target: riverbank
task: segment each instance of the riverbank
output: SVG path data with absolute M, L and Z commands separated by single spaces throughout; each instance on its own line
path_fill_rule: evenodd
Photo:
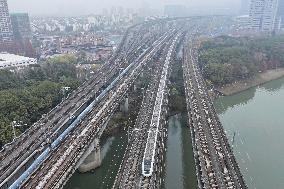
M 226 85 L 222 87 L 214 89 L 217 91 L 217 92 L 225 96 L 227 96 L 235 94 L 246 90 L 253 87 L 260 85 L 279 78 L 284 77 L 284 68 L 278 68 L 280 69 L 271 70 L 265 71 L 267 72 L 256 74 L 258 75 L 253 78 L 251 78 L 239 81 L 235 83 Z

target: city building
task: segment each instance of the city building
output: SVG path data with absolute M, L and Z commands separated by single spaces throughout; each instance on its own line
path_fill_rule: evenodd
M 6 43 L 9 43 L 13 41 L 13 36 L 11 22 L 8 7 L 7 0 L 0 0 L 0 43 L 2 43 L 2 45 Z
M 278 4 L 278 0 L 266 0 L 264 6 L 264 10 L 262 22 L 262 30 L 265 31 L 271 31 L 275 30 L 276 21 L 277 17 Z
M 275 22 L 275 27 L 274 25 L 275 31 L 280 31 L 281 29 L 282 22 L 282 18 L 279 16 L 277 16 Z
M 164 15 L 170 17 L 181 17 L 186 16 L 186 7 L 183 5 L 166 5 L 164 8 Z
M 251 0 L 250 9 L 250 21 L 251 29 L 258 31 L 271 32 L 275 30 L 276 23 L 277 17 L 278 4 L 278 0 Z
M 6 69 L 13 68 L 22 67 L 34 64 L 37 64 L 37 60 L 33 58 L 30 58 L 22 56 L 12 54 L 4 53 L 0 53 L 0 69 Z
M 281 21 L 280 26 L 282 28 L 284 28 L 284 0 L 278 0 L 278 10 L 277 15 Z
M 240 29 L 249 29 L 250 27 L 250 19 L 249 15 L 243 15 L 236 17 L 235 20 L 237 24 L 237 28 Z
M 30 40 L 31 38 L 31 30 L 29 17 L 27 13 L 14 13 L 10 15 L 11 19 L 12 28 L 13 30 L 14 38 L 18 41 L 25 42 L 23 41 Z

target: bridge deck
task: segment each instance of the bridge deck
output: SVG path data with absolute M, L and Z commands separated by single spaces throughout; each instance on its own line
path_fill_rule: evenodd
M 186 92 L 187 105 L 189 120 L 193 141 L 193 147 L 195 155 L 195 159 L 197 168 L 197 172 L 199 184 L 199 188 L 216 188 L 226 189 L 231 188 L 242 189 L 247 188 L 227 138 L 222 126 L 219 120 L 211 100 L 208 95 L 206 87 L 197 64 L 197 48 L 190 40 L 190 44 L 185 47 L 184 52 L 183 68 L 184 72 L 184 77 Z
M 90 142 L 94 140 L 94 138 L 99 138 L 104 129 L 103 126 L 117 108 L 124 95 L 140 73 L 143 71 L 143 67 L 151 60 L 166 38 L 161 36 L 156 44 L 147 50 L 136 60 L 125 74 L 125 76 L 118 78 L 118 82 L 114 87 L 101 102 L 99 102 L 95 109 L 92 110 L 88 116 L 88 119 L 84 119 L 76 129 L 75 131 L 69 134 L 68 138 L 64 139 L 56 151 L 52 152 L 47 160 L 41 165 L 40 169 L 35 172 L 22 187 L 25 188 L 50 188 L 63 186 L 64 184 L 76 169 L 76 165 L 84 153 Z
M 176 45 L 178 41 L 179 37 L 175 38 L 173 37 L 163 51 L 155 72 L 152 77 L 143 101 L 141 108 L 126 151 L 114 184 L 112 189 L 149 188 L 159 188 L 162 183 L 162 173 L 161 168 L 163 165 L 165 128 L 165 122 L 167 98 L 167 83 L 169 72 L 169 68 Z M 152 171 L 151 176 L 145 177 L 142 173 L 142 166 L 146 158 L 152 163 Z

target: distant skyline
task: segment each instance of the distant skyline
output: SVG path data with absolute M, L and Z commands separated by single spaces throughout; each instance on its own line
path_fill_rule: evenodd
M 199 9 L 203 12 L 212 10 L 221 9 L 230 9 L 233 13 L 237 13 L 239 10 L 241 0 L 102 0 L 39 0 L 8 0 L 10 12 L 26 12 L 34 16 L 40 15 L 57 16 L 72 16 L 92 14 L 100 14 L 104 8 L 110 8 L 113 6 L 120 6 L 124 8 L 132 8 L 136 10 L 142 7 L 148 7 L 157 10 L 157 14 L 163 13 L 164 6 L 170 4 L 180 4 L 184 5 L 190 9 L 198 10 Z

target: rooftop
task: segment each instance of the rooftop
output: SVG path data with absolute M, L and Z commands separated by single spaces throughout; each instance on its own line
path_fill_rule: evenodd
M 24 61 L 32 59 L 32 58 L 21 56 L 12 54 L 4 53 L 0 53 L 0 64 L 3 63 L 16 62 L 20 61 Z
M 10 16 L 28 16 L 28 13 L 10 13 Z
M 12 54 L 4 53 L 0 53 L 0 68 L 6 67 L 9 66 L 15 66 L 19 64 L 29 64 L 38 62 L 35 60 L 37 59 L 21 56 Z

